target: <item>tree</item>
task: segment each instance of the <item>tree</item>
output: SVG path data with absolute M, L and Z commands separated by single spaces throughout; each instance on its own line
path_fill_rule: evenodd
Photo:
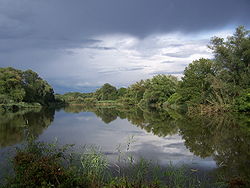
M 99 100 L 113 100 L 117 99 L 118 95 L 117 97 L 117 89 L 113 86 L 107 83 L 105 83 L 101 88 L 96 91 L 95 95 L 98 101 Z
M 124 97 L 127 92 L 127 88 L 122 87 L 118 89 L 117 92 L 118 98 L 120 98 Z
M 2 99 L 0 102 L 3 103 L 14 102 L 18 102 L 22 101 L 25 96 L 25 91 L 23 87 L 22 78 L 22 72 L 19 70 L 14 69 L 10 67 L 6 68 L 0 68 L 0 94 Z
M 147 105 L 148 106 L 161 106 L 172 94 L 176 92 L 178 82 L 176 77 L 169 75 L 156 75 L 150 80 L 148 86 L 145 91 L 143 95 L 143 103 Z
M 142 80 L 133 84 L 128 88 L 126 93 L 124 97 L 123 98 L 123 102 L 130 105 L 134 105 L 139 103 L 143 98 L 144 93 L 146 89 L 147 88 L 149 83 L 149 79 L 147 80 Z
M 213 52 L 215 57 L 214 60 L 203 59 L 197 60 L 190 64 L 185 70 L 183 80 L 178 91 L 181 96 L 183 101 L 193 104 L 211 104 L 220 107 L 226 107 L 240 105 L 239 109 L 245 110 L 248 109 L 248 95 L 249 91 L 247 91 L 250 87 L 250 39 L 249 32 L 243 26 L 239 26 L 236 30 L 233 36 L 229 36 L 226 40 L 222 38 L 216 37 L 212 37 L 209 47 Z M 244 93 L 246 95 L 244 99 L 239 97 Z
M 248 89 L 250 85 L 250 81 L 249 77 L 250 73 L 250 37 L 249 33 L 250 31 L 246 30 L 243 26 L 239 26 L 236 30 L 233 36 L 227 37 L 227 40 L 217 37 L 213 37 L 211 40 L 211 45 L 209 45 L 209 48 L 212 49 L 215 56 L 216 65 L 219 67 L 220 71 L 218 75 L 224 82 L 230 83 L 233 91 L 237 94 L 240 88 Z
M 30 70 L 24 71 L 19 70 L 9 67 L 7 68 L 0 68 L 0 103 L 21 102 L 26 102 L 31 103 L 35 102 L 39 103 L 43 105 L 48 104 L 55 101 L 54 97 L 54 93 L 52 88 L 48 83 L 38 76 L 38 74 Z
M 39 75 L 31 70 L 27 70 L 22 73 L 23 82 L 26 93 L 24 100 L 26 102 L 37 102 L 43 105 L 46 104 L 47 106 L 50 102 L 54 102 L 55 101 L 53 88 L 45 81 L 41 78 L 40 79 Z
M 202 59 L 204 58 L 194 61 L 186 67 L 184 71 L 184 75 L 180 84 L 180 89 L 179 87 L 178 92 L 181 95 L 183 100 L 192 104 L 208 103 L 207 99 L 209 98 L 212 91 L 211 87 L 211 83 L 209 79 L 211 76 L 215 76 L 216 70 L 214 64 L 214 62 L 208 59 Z

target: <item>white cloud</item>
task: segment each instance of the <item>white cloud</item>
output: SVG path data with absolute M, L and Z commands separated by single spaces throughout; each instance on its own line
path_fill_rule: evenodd
M 231 32 L 227 31 L 217 31 L 213 33 L 202 33 L 195 35 L 185 35 L 181 33 L 158 34 L 150 35 L 144 38 L 139 38 L 129 35 L 120 34 L 93 36 L 91 38 L 93 42 L 86 43 L 81 47 L 75 48 L 42 50 L 38 49 L 19 50 L 14 56 L 3 54 L 2 58 L 6 56 L 9 61 L 5 62 L 11 62 L 9 66 L 25 68 L 30 68 L 38 72 L 41 76 L 49 81 L 55 89 L 58 87 L 71 88 L 72 91 L 76 90 L 81 90 L 81 88 L 94 88 L 99 87 L 105 83 L 110 83 L 116 86 L 127 86 L 139 80 L 149 78 L 156 74 L 173 74 L 180 77 L 185 67 L 194 60 L 201 58 L 212 58 L 212 53 L 207 47 L 210 38 L 217 34 L 220 36 L 226 36 Z M 24 65 L 17 64 L 14 59 L 19 59 L 23 62 L 30 62 Z
M 210 38 L 213 34 L 200 34 L 196 37 L 189 35 L 188 36 L 181 33 L 171 33 L 169 34 L 155 34 L 141 39 L 133 36 L 120 34 L 99 36 L 92 37 L 94 40 L 99 41 L 82 48 L 73 49 L 69 49 L 70 53 L 65 53 L 54 63 L 54 67 L 60 66 L 61 73 L 56 73 L 60 78 L 60 74 L 67 75 L 69 79 L 60 84 L 70 85 L 74 88 L 78 88 L 86 86 L 100 86 L 105 83 L 108 82 L 117 86 L 126 86 L 139 80 L 149 78 L 156 74 L 173 74 L 180 77 L 185 67 L 194 60 L 201 58 L 212 58 L 212 53 L 207 47 Z M 229 33 L 221 31 L 222 35 L 226 35 Z M 52 68 L 51 76 L 55 76 Z

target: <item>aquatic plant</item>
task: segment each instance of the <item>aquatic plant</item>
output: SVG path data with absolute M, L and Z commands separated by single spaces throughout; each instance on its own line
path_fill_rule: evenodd
M 82 187 L 99 188 L 103 187 L 108 188 L 132 188 L 136 187 L 141 188 L 179 187 L 225 187 L 226 183 L 214 183 L 200 179 L 195 170 L 191 171 L 189 167 L 185 166 L 177 167 L 170 163 L 167 167 L 162 167 L 153 162 L 142 158 L 137 159 L 130 154 L 126 153 L 130 148 L 134 138 L 130 138 L 124 146 L 127 146 L 125 151 L 120 151 L 124 165 L 122 165 L 118 162 L 114 164 L 110 163 L 102 152 L 100 148 L 93 146 L 88 147 L 88 146 L 83 147 L 82 152 L 78 153 L 74 152 L 74 145 L 68 145 L 60 146 L 56 141 L 52 143 L 37 142 L 31 139 L 22 146 L 17 149 L 16 154 L 13 159 L 13 166 L 15 174 L 8 177 L 2 187 L 66 187 Z M 120 171 L 116 171 L 118 167 Z

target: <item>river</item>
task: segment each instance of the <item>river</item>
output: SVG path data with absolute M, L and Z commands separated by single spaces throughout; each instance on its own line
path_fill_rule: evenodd
M 111 108 L 88 108 L 81 106 L 71 106 L 61 109 L 49 109 L 20 111 L 13 113 L 8 112 L 0 113 L 0 163 L 3 175 L 3 169 L 8 167 L 8 163 L 7 156 L 14 152 L 14 148 L 21 145 L 30 134 L 40 141 L 52 142 L 56 140 L 61 144 L 75 144 L 76 147 L 85 146 L 96 146 L 105 154 L 111 163 L 117 161 L 118 157 L 121 152 L 128 154 L 136 159 L 142 158 L 156 162 L 161 166 L 165 166 L 171 163 L 176 166 L 184 164 L 194 169 L 211 173 L 219 173 L 224 176 L 230 177 L 243 177 L 250 178 L 250 124 L 249 116 L 245 114 L 223 114 L 208 116 L 195 115 L 190 117 L 182 116 L 173 112 L 150 110 Z

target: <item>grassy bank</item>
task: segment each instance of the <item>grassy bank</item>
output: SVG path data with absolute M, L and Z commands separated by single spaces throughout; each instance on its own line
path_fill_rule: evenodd
M 183 166 L 179 167 L 175 167 L 171 164 L 165 168 L 159 166 L 151 161 L 148 161 L 144 159 L 137 160 L 123 152 L 118 151 L 119 156 L 116 163 L 109 163 L 107 159 L 97 147 L 84 147 L 81 152 L 77 153 L 73 152 L 72 146 L 68 145 L 59 147 L 58 145 L 46 143 L 29 141 L 23 146 L 16 150 L 16 154 L 13 159 L 13 167 L 15 174 L 7 177 L 5 182 L 2 187 L 66 187 L 84 187 L 97 188 L 101 187 L 112 188 L 127 188 L 142 187 L 147 188 L 152 187 L 156 188 L 165 187 L 227 187 L 227 184 L 222 182 L 212 182 L 204 178 L 200 178 L 197 173 L 197 170 Z
M 72 102 L 65 105 L 66 106 L 68 105 L 73 106 L 82 106 L 99 107 L 97 108 L 106 107 L 104 108 L 117 107 L 124 106 L 124 104 L 118 101 L 114 100 L 104 100 L 102 101 L 85 102 L 80 102 L 82 103 Z
M 38 103 L 29 103 L 21 102 L 19 103 L 12 103 L 4 104 L 0 104 L 0 110 L 5 111 L 15 111 L 20 109 L 33 108 L 42 108 L 42 106 Z
M 95 106 L 100 107 L 104 106 L 107 107 L 112 107 L 123 106 L 123 104 L 115 100 L 106 100 L 104 101 L 97 101 L 95 104 Z

